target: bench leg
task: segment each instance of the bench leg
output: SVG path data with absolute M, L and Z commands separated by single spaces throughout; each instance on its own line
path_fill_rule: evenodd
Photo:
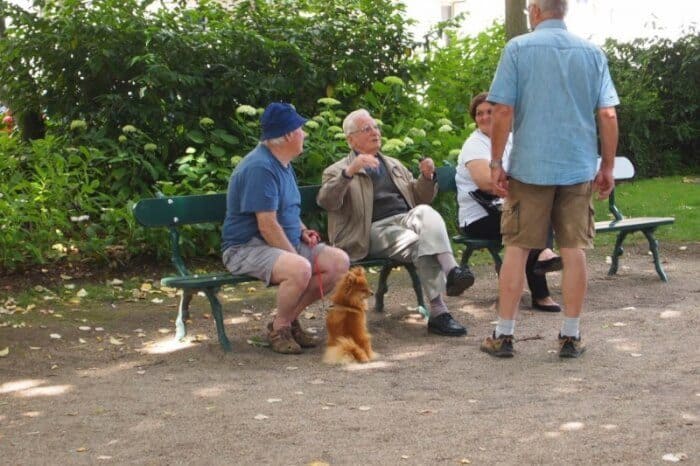
M 500 248 L 488 248 L 488 250 L 494 262 L 495 269 L 497 274 L 500 275 L 500 271 L 502 264 L 502 260 L 500 256 Z
M 646 229 L 642 231 L 648 241 L 650 250 L 652 253 L 656 271 L 662 281 L 668 282 L 667 276 L 661 265 L 659 256 L 658 247 L 658 241 L 655 239 L 654 234 L 655 228 L 650 229 Z
M 418 306 L 427 309 L 424 299 L 421 283 L 416 271 L 415 265 L 411 263 L 407 263 L 405 266 L 411 278 L 414 291 L 416 295 L 417 301 Z
M 613 252 L 611 258 L 611 265 L 608 272 L 608 277 L 616 274 L 618 270 L 619 261 L 619 257 L 623 254 L 624 250 L 622 245 L 628 233 L 625 231 L 621 231 L 617 236 L 616 241 Z
M 219 342 L 225 352 L 231 352 L 232 350 L 230 342 L 227 337 L 225 331 L 222 312 L 222 307 L 216 295 L 216 289 L 210 289 L 205 290 L 206 295 L 209 300 L 212 310 L 213 315 L 215 320 Z
M 186 321 L 190 319 L 189 306 L 191 302 L 194 292 L 188 289 L 182 289 L 182 293 L 175 325 L 176 323 L 176 339 L 180 341 L 185 338 L 187 333 L 186 326 Z
M 462 255 L 460 266 L 469 268 L 469 260 L 474 252 L 474 250 L 471 246 L 467 245 Z
M 383 312 L 384 308 L 384 294 L 388 291 L 387 280 L 392 268 L 389 264 L 383 266 L 380 272 L 377 290 L 375 294 L 375 312 Z

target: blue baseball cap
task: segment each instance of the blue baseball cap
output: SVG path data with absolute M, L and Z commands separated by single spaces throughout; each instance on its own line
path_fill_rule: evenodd
M 280 137 L 293 131 L 302 126 L 308 120 L 298 114 L 292 105 L 287 103 L 276 102 L 268 105 L 265 109 L 261 117 L 260 121 L 262 129 L 262 140 L 266 140 Z

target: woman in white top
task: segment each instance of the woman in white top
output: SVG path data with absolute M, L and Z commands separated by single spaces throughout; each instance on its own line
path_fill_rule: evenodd
M 477 126 L 477 130 L 473 132 L 465 142 L 460 153 L 455 178 L 457 187 L 459 211 L 458 215 L 460 228 L 465 235 L 476 238 L 501 240 L 500 227 L 501 214 L 499 208 L 502 200 L 490 194 L 492 186 L 489 164 L 491 156 L 491 142 L 490 137 L 492 104 L 485 100 L 488 94 L 484 92 L 477 95 L 471 100 L 470 113 Z M 562 309 L 550 296 L 545 276 L 547 272 L 561 269 L 562 261 L 548 248 L 543 250 L 531 250 L 526 264 L 526 276 L 531 293 L 533 310 L 552 312 L 558 312 Z M 503 166 L 507 173 L 512 140 L 510 134 L 503 155 Z M 481 204 L 474 197 L 483 199 Z M 550 234 L 550 248 L 552 239 Z

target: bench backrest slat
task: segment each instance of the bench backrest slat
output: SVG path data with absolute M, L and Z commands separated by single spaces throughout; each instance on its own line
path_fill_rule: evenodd
M 160 198 L 142 199 L 133 206 L 133 213 L 138 223 L 143 226 L 148 227 L 175 226 L 202 223 L 223 223 L 226 209 L 226 194 L 221 192 L 216 194 L 184 196 L 168 196 Z

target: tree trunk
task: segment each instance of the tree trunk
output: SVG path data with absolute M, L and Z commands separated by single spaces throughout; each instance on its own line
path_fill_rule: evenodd
M 528 27 L 526 15 L 522 12 L 526 7 L 526 0 L 505 0 L 505 24 L 506 40 L 509 40 L 517 36 L 528 32 Z

